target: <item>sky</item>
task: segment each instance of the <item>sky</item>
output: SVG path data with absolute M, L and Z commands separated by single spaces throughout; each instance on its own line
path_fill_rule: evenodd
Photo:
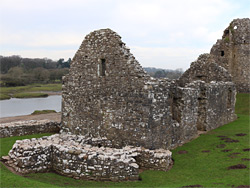
M 166 69 L 174 69 L 181 68 L 185 70 L 189 67 L 190 63 L 196 60 L 200 54 L 209 52 L 213 44 L 222 37 L 223 32 L 234 18 L 250 18 L 250 0 L 0 0 L 0 55 L 6 56 L 15 55 L 31 58 L 49 58 L 55 60 L 72 58 L 87 34 L 95 30 L 106 28 L 110 28 L 120 35 L 135 57 L 143 67 L 154 67 Z

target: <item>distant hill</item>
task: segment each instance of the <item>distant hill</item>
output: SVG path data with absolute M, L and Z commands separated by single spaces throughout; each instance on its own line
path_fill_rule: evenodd
M 162 78 L 177 79 L 183 74 L 183 70 L 179 68 L 179 69 L 172 70 L 170 69 L 166 69 L 151 67 L 144 67 L 143 69 L 149 74 L 153 77 L 158 78 Z

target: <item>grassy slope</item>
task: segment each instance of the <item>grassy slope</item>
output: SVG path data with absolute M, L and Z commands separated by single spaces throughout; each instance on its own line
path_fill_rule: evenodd
M 249 161 L 243 161 L 242 158 L 249 158 L 249 151 L 243 151 L 243 149 L 249 148 L 249 115 L 247 115 L 248 110 L 243 110 L 242 114 L 238 114 L 239 118 L 235 121 L 211 131 L 184 145 L 173 150 L 173 158 L 175 163 L 172 169 L 168 172 L 156 171 L 145 171 L 140 174 L 142 181 L 134 182 L 123 182 L 119 183 L 107 182 L 96 182 L 92 181 L 76 180 L 58 175 L 53 173 L 45 173 L 31 174 L 24 177 L 14 175 L 1 165 L 1 179 L 2 187 L 11 187 L 15 186 L 22 187 L 82 187 L 88 186 L 86 187 L 179 187 L 187 185 L 194 185 L 199 184 L 205 187 L 229 187 L 243 185 L 249 185 Z M 20 138 L 16 137 L 6 138 L 1 139 L 1 156 L 6 154 L 11 147 L 15 140 Z M 244 94 L 239 94 L 237 97 L 237 112 L 241 111 L 241 109 L 246 109 L 245 107 L 250 105 L 246 100 L 241 98 L 248 98 Z M 218 137 L 222 135 L 234 139 L 239 140 L 239 142 L 233 143 L 226 143 Z M 243 164 L 247 166 L 247 169 L 229 170 L 227 169 L 228 167 L 237 164 Z M 178 154 L 181 149 L 189 152 L 185 154 Z M 218 148 L 218 144 L 225 144 L 225 148 Z M 248 134 L 245 136 L 235 136 L 239 133 L 243 133 Z M 228 156 L 233 153 L 240 153 L 232 157 Z M 226 152 L 221 151 L 227 149 L 232 149 L 232 151 Z M 23 136 L 22 138 L 29 138 L 33 136 Z M 210 152 L 201 152 L 204 150 L 210 150 Z
M 241 93 L 237 94 L 237 101 L 235 106 L 235 110 L 236 114 L 241 114 L 250 115 L 250 94 L 244 93 Z
M 61 91 L 61 84 L 30 84 L 32 85 L 14 87 L 1 87 L 0 90 L 0 100 L 6 99 L 11 96 L 17 97 L 19 96 L 20 98 L 27 97 L 37 97 L 36 94 L 34 94 L 34 92 L 38 92 L 55 91 Z M 38 97 L 40 97 L 41 93 L 40 95 Z

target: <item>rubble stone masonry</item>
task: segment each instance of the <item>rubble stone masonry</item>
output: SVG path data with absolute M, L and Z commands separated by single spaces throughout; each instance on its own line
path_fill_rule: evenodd
M 48 120 L 44 119 L 46 120 L 37 120 L 21 121 L 6 123 L 4 123 L 0 124 L 0 138 L 6 137 L 17 136 L 27 135 L 43 133 L 58 133 L 60 130 L 60 122 L 59 122 Z
M 120 149 L 110 148 L 109 145 L 109 141 L 105 138 L 101 138 L 93 139 L 80 136 L 64 134 L 56 134 L 48 137 L 28 139 L 16 141 L 8 156 L 4 157 L 3 158 L 7 165 L 14 168 L 17 172 L 24 174 L 29 173 L 46 172 L 53 171 L 66 176 L 72 177 L 76 179 L 83 179 L 109 181 L 139 180 L 139 169 L 154 169 L 166 171 L 173 165 L 172 156 L 170 151 L 161 149 L 153 151 L 145 148 L 129 146 Z
M 230 71 L 223 61 L 212 54 L 202 54 L 178 80 L 158 79 L 152 78 L 145 72 L 117 33 L 109 29 L 102 29 L 92 32 L 86 36 L 72 61 L 69 73 L 63 78 L 62 97 L 62 118 L 60 134 L 36 139 L 17 141 L 7 156 L 3 158 L 9 166 L 22 173 L 55 171 L 60 174 L 79 179 L 122 181 L 139 179 L 139 169 L 169 170 L 173 164 L 170 150 L 196 137 L 199 130 L 206 131 L 213 129 L 230 122 L 236 118 L 234 111 L 235 104 L 236 90 Z M 245 46 L 249 45 L 249 38 L 238 38 L 229 32 L 230 45 L 238 44 L 243 51 L 235 54 L 240 61 L 246 57 L 240 57 L 240 53 L 250 54 L 241 44 L 245 41 Z M 247 73 L 241 72 L 243 83 L 246 84 Z M 237 25 L 238 29 L 235 34 L 240 31 L 241 25 Z M 242 71 L 247 64 L 242 65 Z M 224 54 L 229 53 L 224 49 Z M 220 52 L 213 50 L 215 54 Z M 241 74 L 236 71 L 236 75 Z
M 218 40 L 211 50 L 211 54 L 215 60 L 217 64 L 227 69 L 232 76 L 233 81 L 236 85 L 238 92 L 245 92 L 250 93 L 250 18 L 244 18 L 242 19 L 236 19 L 231 22 L 229 26 L 225 29 L 223 34 L 222 39 Z
M 231 76 L 226 69 L 214 63 L 212 57 L 207 54 L 202 55 L 190 68 L 179 81 L 170 81 L 166 79 L 155 79 L 151 77 L 144 71 L 130 51 L 121 40 L 121 36 L 109 29 L 103 29 L 92 32 L 86 36 L 75 56 L 72 61 L 70 73 L 63 78 L 62 117 L 62 128 L 64 132 L 91 137 L 105 137 L 111 141 L 113 147 L 117 148 L 121 148 L 127 145 L 140 146 L 150 149 L 171 149 L 195 137 L 199 129 L 201 123 L 205 123 L 202 129 L 209 130 L 229 122 L 235 119 L 234 108 L 236 91 Z M 203 80 L 207 84 L 201 84 L 194 81 Z M 221 119 L 221 116 L 226 116 L 226 118 Z M 212 120 L 210 116 L 212 113 Z

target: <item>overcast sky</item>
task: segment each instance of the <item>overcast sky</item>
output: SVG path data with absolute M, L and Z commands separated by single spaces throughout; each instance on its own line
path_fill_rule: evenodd
M 73 57 L 85 36 L 91 31 L 103 28 L 109 28 L 117 32 L 143 67 L 155 67 L 169 69 L 173 69 L 180 68 L 187 69 L 192 61 L 196 60 L 200 53 L 208 53 L 210 49 L 217 39 L 221 38 L 223 31 L 233 19 L 239 18 L 250 17 L 250 0 L 0 0 L 0 55 L 19 55 L 23 57 L 37 57 L 42 58 L 46 57 L 56 60 L 60 58 L 68 59 Z

